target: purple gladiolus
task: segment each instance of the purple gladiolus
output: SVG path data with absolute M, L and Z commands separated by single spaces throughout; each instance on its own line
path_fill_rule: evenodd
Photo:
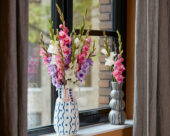
M 77 73 L 77 77 L 81 83 L 83 80 L 84 80 L 90 68 L 91 65 L 92 67 L 93 63 L 93 62 L 91 58 L 87 58 L 89 59 L 85 59 L 82 64 L 81 67 L 81 68 Z
M 65 64 L 68 65 L 70 63 L 71 59 L 71 54 L 67 55 L 67 56 L 65 60 Z
M 94 62 L 93 61 L 91 58 L 89 58 L 86 60 L 87 64 L 88 62 L 90 66 L 92 66 Z
M 81 69 L 85 71 L 88 71 L 89 67 L 89 63 L 84 63 L 81 65 Z
M 49 65 L 48 67 L 48 71 L 51 76 L 54 74 L 56 74 L 57 70 L 57 66 L 55 65 Z
M 77 77 L 81 83 L 83 81 L 85 77 L 85 73 L 81 70 L 77 72 Z
M 59 83 L 57 78 L 53 78 L 52 76 L 52 84 L 57 88 L 61 87 L 60 86 L 60 83 Z
M 71 61 L 71 53 L 68 55 L 67 56 L 65 60 L 65 69 L 66 71 L 69 67 L 69 65 Z

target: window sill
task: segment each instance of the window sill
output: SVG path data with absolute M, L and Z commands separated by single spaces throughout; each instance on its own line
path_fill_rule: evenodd
M 29 87 L 28 90 L 28 92 L 42 92 L 42 88 L 37 88 Z
M 108 133 L 119 130 L 128 128 L 132 128 L 133 124 L 133 121 L 131 120 L 126 120 L 125 125 L 112 125 L 108 123 L 102 123 L 97 125 L 93 125 L 86 127 L 82 127 L 79 131 L 77 135 L 78 136 L 95 136 L 93 135 L 97 136 L 103 134 L 104 136 L 107 132 Z M 42 135 L 45 136 L 56 136 L 56 134 L 49 134 L 47 135 Z

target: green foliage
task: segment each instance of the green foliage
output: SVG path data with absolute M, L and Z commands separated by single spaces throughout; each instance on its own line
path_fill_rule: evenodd
M 117 30 L 116 32 L 118 36 L 118 40 L 119 48 L 119 53 L 122 54 L 123 53 L 122 49 L 122 45 L 121 36 L 120 32 Z
M 107 53 L 107 57 L 111 56 L 110 55 L 111 50 L 109 44 L 109 42 L 107 36 L 105 32 L 103 32 L 104 38 L 104 48 L 106 49 Z
M 64 17 L 62 12 L 58 4 L 56 3 L 57 10 L 60 16 L 60 18 L 62 22 L 63 25 L 65 25 Z
M 53 41 L 57 40 L 56 39 L 56 36 L 54 35 L 53 22 L 53 20 L 52 22 L 50 17 L 49 20 L 48 19 L 49 23 L 50 36 Z
M 39 33 L 42 31 L 47 32 L 49 27 L 48 21 L 46 21 L 50 16 L 50 3 L 48 4 L 46 4 L 30 2 L 29 5 L 29 35 L 28 39 L 29 37 L 29 42 L 32 43 L 39 43 Z
M 91 25 L 91 17 L 92 19 L 91 13 L 90 15 L 92 9 L 97 8 L 99 8 L 99 1 L 97 0 L 94 1 L 90 0 L 73 0 L 73 13 L 74 11 L 73 18 L 73 24 L 75 27 L 79 27 L 80 26 L 82 22 L 82 18 L 84 14 L 86 8 L 88 11 L 88 13 L 86 17 L 86 28 L 85 26 L 86 30 L 88 26 Z

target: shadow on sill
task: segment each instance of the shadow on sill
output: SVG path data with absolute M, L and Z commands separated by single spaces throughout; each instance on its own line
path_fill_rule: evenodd
M 125 123 L 125 125 L 112 125 L 108 123 L 103 123 L 89 126 L 85 127 L 81 127 L 77 135 L 78 136 L 114 136 L 112 135 L 117 136 L 132 136 L 132 130 L 133 124 L 133 120 L 126 120 Z M 42 136 L 57 136 L 57 134 L 53 133 L 55 134 L 41 135 Z M 117 135 L 114 135 L 115 134 Z

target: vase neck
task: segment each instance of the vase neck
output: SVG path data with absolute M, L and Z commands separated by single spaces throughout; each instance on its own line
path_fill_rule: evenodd
M 118 90 L 122 90 L 123 83 L 118 84 L 117 82 L 111 82 L 112 89 Z
M 73 102 L 74 101 L 73 90 L 71 89 L 65 89 L 63 86 L 59 88 L 58 91 L 58 97 L 61 99 L 68 101 L 68 100 Z
M 63 87 L 60 87 L 58 90 L 58 96 L 61 100 L 62 97 Z
M 73 99 L 73 94 L 72 89 L 69 89 L 69 97 L 71 101 L 75 101 Z

